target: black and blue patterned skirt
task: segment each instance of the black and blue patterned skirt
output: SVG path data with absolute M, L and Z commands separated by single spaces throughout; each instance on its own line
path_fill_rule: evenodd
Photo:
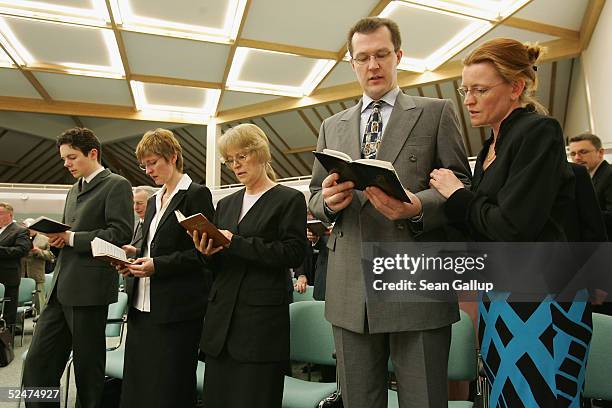
M 584 384 L 586 364 L 592 332 L 591 304 L 581 296 L 579 301 L 564 303 L 557 302 L 548 297 L 541 302 L 529 303 L 516 303 L 508 302 L 508 293 L 490 293 L 484 295 L 479 304 L 479 334 L 485 372 L 491 385 L 490 407 L 513 408 L 527 407 L 534 408 L 580 407 L 580 400 Z

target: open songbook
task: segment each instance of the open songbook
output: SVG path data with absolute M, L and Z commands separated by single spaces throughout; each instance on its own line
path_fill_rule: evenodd
M 363 159 L 353 160 L 346 154 L 342 152 L 330 149 L 325 149 L 321 152 L 313 152 L 316 158 L 329 173 L 335 172 L 339 174 L 339 182 L 352 181 L 355 185 L 355 189 L 364 191 L 366 187 L 375 186 L 379 188 L 389 195 L 401 201 L 410 203 L 411 202 L 393 166 L 390 162 L 374 159 Z
M 314 234 L 319 235 L 317 236 L 322 236 L 326 233 L 327 229 L 327 227 L 322 221 L 315 219 L 311 220 L 307 220 L 307 228 Z
M 122 264 L 133 263 L 128 259 L 124 250 L 117 246 L 100 238 L 96 237 L 91 242 L 92 253 L 94 258 L 114 263 L 118 263 Z
M 226 246 L 231 242 L 223 235 L 215 225 L 206 218 L 203 214 L 199 213 L 186 217 L 178 210 L 176 210 L 175 215 L 181 226 L 190 232 L 197 230 L 201 236 L 203 232 L 207 233 L 209 239 L 213 239 L 213 247 Z
M 41 216 L 34 220 L 34 222 L 27 226 L 28 228 L 41 233 L 59 233 L 67 231 L 72 227 L 68 225 L 44 216 Z

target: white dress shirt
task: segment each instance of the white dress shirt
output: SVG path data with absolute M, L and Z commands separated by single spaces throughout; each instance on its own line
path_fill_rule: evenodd
M 400 91 L 399 87 L 396 87 L 385 94 L 379 101 L 384 101 L 381 106 L 380 110 L 382 117 L 382 132 L 381 138 L 384 137 L 395 102 Z M 364 141 L 364 133 L 373 109 L 370 104 L 374 100 L 365 94 L 363 94 L 362 99 L 360 130 L 360 145 L 363 145 Z
M 149 227 L 145 249 L 142 256 L 146 258 L 150 257 L 150 248 L 158 226 L 160 221 L 163 217 L 167 209 L 169 204 L 178 191 L 183 190 L 187 190 L 192 182 L 192 180 L 187 174 L 183 174 L 177 185 L 168 198 L 162 207 L 161 200 L 166 191 L 165 184 L 159 191 L 154 194 L 155 198 L 156 211 Z M 150 299 L 150 277 L 139 278 L 134 299 L 133 306 L 137 309 L 143 312 L 151 312 Z M 184 214 L 187 216 L 193 215 L 191 214 Z

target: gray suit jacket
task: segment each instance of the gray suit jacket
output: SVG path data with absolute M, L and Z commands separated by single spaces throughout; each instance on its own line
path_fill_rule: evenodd
M 64 210 L 63 221 L 71 226 L 71 231 L 75 232 L 74 247 L 65 246 L 60 252 L 55 267 L 51 293 L 56 289 L 58 299 L 63 305 L 80 306 L 106 305 L 117 301 L 118 285 L 118 276 L 116 270 L 107 262 L 94 259 L 91 252 L 91 242 L 96 236 L 118 246 L 129 244 L 132 234 L 133 218 L 131 185 L 126 179 L 106 169 L 99 174 L 79 192 L 78 183 L 74 184 L 67 196 Z
M 28 255 L 22 258 L 21 261 L 22 275 L 26 277 L 33 278 L 38 283 L 45 283 L 45 262 L 48 261 L 50 262 L 54 260 L 54 254 L 50 251 L 49 239 L 45 236 L 39 233 L 37 233 L 32 240 L 33 247 L 41 249 L 41 254 L 36 254 L 28 253 Z
M 464 183 L 469 186 L 470 171 L 460 134 L 456 113 L 451 101 L 407 96 L 400 91 L 384 133 L 376 159 L 392 162 L 404 187 L 415 193 L 423 204 L 423 223 L 417 228 L 408 220 L 389 221 L 368 202 L 362 192 L 355 191 L 351 204 L 336 216 L 336 222 L 328 242 L 329 256 L 327 272 L 326 305 L 326 317 L 334 325 L 359 333 L 364 333 L 366 313 L 370 333 L 377 333 L 432 329 L 449 325 L 459 319 L 457 303 L 412 302 L 394 303 L 366 303 L 364 273 L 361 264 L 361 242 L 446 241 L 446 235 L 444 231 L 445 219 L 443 206 L 445 199 L 435 190 L 429 188 L 429 175 L 432 169 L 442 167 L 452 169 Z M 355 159 L 360 158 L 360 137 L 359 132 L 361 103 L 324 120 L 320 130 L 317 151 L 328 148 L 345 152 Z M 316 218 L 326 221 L 331 221 L 324 212 L 321 184 L 328 172 L 315 160 L 310 188 L 311 194 L 309 206 Z

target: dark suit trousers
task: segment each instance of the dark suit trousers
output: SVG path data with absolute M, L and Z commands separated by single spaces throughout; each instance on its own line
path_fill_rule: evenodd
M 16 317 L 18 304 L 19 288 L 19 284 L 15 285 L 5 285 L 5 298 L 9 298 L 10 301 L 5 302 L 3 313 L 3 317 L 8 326 L 14 325 L 16 321 Z
M 51 295 L 48 304 L 40 316 L 24 366 L 23 377 L 23 387 L 58 387 L 71 351 L 73 351 L 74 369 L 79 403 L 82 408 L 96 408 L 100 406 L 104 383 L 105 357 L 106 359 L 105 329 L 108 310 L 108 305 L 94 306 L 68 306 L 60 304 L 54 291 Z M 59 406 L 59 403 L 26 403 L 27 408 Z
M 345 408 L 386 408 L 388 399 L 388 362 L 390 356 L 398 383 L 398 398 L 400 408 L 447 408 L 447 368 L 451 334 L 451 325 L 432 330 L 374 334 L 359 334 L 333 325 L 333 331 L 336 348 L 340 385 Z

